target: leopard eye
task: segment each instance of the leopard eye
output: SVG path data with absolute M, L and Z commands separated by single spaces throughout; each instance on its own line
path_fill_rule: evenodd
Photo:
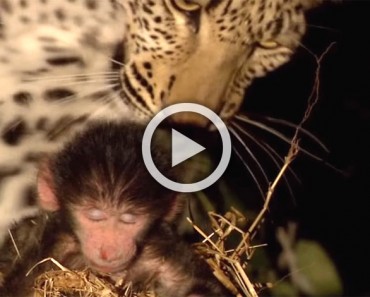
M 196 1 L 188 0 L 173 0 L 173 2 L 174 6 L 178 8 L 178 9 L 183 11 L 190 12 L 194 11 L 199 10 L 201 6 L 200 4 L 195 2 Z
M 191 30 L 195 33 L 199 30 L 202 4 L 203 0 L 164 0 L 165 3 L 168 9 L 174 17 L 176 24 L 181 25 L 185 25 Z
M 266 40 L 268 41 L 263 41 L 259 42 L 258 46 L 265 49 L 274 49 L 280 47 L 280 44 L 273 40 Z

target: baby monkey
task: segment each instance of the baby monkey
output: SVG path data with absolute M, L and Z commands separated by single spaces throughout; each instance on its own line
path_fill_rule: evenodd
M 206 263 L 201 260 L 193 253 L 188 245 L 179 238 L 174 227 L 177 218 L 182 209 L 183 204 L 178 194 L 167 189 L 155 181 L 144 165 L 141 153 L 142 138 L 145 127 L 136 123 L 97 123 L 76 137 L 59 152 L 47 159 L 41 166 L 37 182 L 38 202 L 42 210 L 38 217 L 24 220 L 16 226 L 11 232 L 19 250 L 19 258 L 10 237 L 0 251 L 0 297 L 31 296 L 34 279 L 41 273 L 51 268 L 43 264 L 36 267 L 28 277 L 25 276 L 32 266 L 40 260 L 51 257 L 70 269 L 83 269 L 87 267 L 98 273 L 107 275 L 113 280 L 119 279 L 124 273 L 125 280 L 133 283 L 135 287 L 143 287 L 149 283 L 153 285 L 157 294 L 162 297 L 203 296 L 226 296 L 223 288 L 213 276 Z M 152 137 L 152 158 L 158 169 L 172 179 L 176 180 L 176 173 L 170 164 L 168 148 L 164 144 L 159 132 Z

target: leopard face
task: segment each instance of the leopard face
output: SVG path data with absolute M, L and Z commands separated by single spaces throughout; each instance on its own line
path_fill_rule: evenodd
M 304 12 L 318 1 L 286 0 L 213 0 L 203 1 L 165 0 L 163 1 L 123 1 L 123 6 L 129 20 L 124 44 L 125 52 L 125 66 L 121 69 L 122 89 L 122 97 L 129 101 L 139 113 L 152 116 L 165 106 L 181 102 L 192 102 L 204 105 L 215 111 L 225 120 L 233 116 L 239 109 L 246 88 L 254 78 L 263 76 L 287 61 L 299 44 L 299 40 L 305 31 Z M 176 117 L 176 121 L 193 122 L 201 126 L 205 123 L 189 114 Z
M 151 0 L 124 1 L 70 0 L 53 1 L 45 0 L 34 1 L 26 0 L 18 1 L 0 0 L 0 72 L 3 76 L 2 82 L 8 86 L 1 94 L 0 104 L 13 109 L 15 103 L 24 102 L 15 98 L 20 95 L 37 98 L 38 110 L 49 110 L 60 119 L 49 103 L 38 99 L 50 95 L 58 99 L 77 98 L 79 103 L 68 100 L 64 114 L 72 114 L 77 107 L 87 111 L 83 114 L 88 117 L 103 104 L 90 99 L 101 97 L 110 103 L 108 117 L 129 107 L 135 118 L 148 120 L 162 108 L 175 103 L 190 102 L 202 104 L 212 109 L 225 120 L 231 118 L 239 109 L 246 88 L 256 77 L 260 77 L 289 60 L 305 30 L 304 12 L 321 0 Z M 124 53 L 116 65 L 119 69 L 119 78 L 113 74 L 110 60 L 117 47 Z M 102 73 L 93 93 L 88 86 L 76 81 L 93 80 L 98 73 Z M 181 122 L 194 122 L 198 125 L 206 124 L 187 114 L 174 118 Z M 45 87 L 41 81 L 34 82 L 39 77 L 59 77 L 65 74 L 64 81 L 50 79 Z M 30 111 L 29 116 L 40 115 L 38 111 Z M 103 73 L 107 74 L 109 82 L 102 80 Z M 95 92 L 100 84 L 102 92 Z M 6 97 L 13 97 L 11 104 Z
M 162 108 L 180 102 L 192 102 L 202 104 L 212 109 L 227 121 L 238 111 L 246 88 L 254 78 L 262 76 L 289 60 L 305 30 L 304 12 L 320 2 L 320 0 L 46 0 L 0 0 L 0 211 L 9 215 L 0 217 L 0 241 L 2 232 L 13 219 L 30 213 L 25 205 L 35 183 L 37 164 L 44 155 L 58 149 L 72 134 L 85 127 L 89 121 L 97 119 L 111 120 L 124 119 L 147 121 Z M 190 114 L 181 114 L 173 120 L 182 123 L 193 123 L 199 126 L 207 125 L 205 121 Z

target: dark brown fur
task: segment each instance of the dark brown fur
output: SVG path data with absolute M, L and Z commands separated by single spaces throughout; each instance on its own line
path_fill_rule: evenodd
M 77 137 L 59 153 L 44 163 L 40 170 L 38 186 L 39 203 L 43 210 L 37 218 L 24 220 L 12 231 L 20 250 L 21 258 L 17 257 L 10 240 L 6 244 L 0 252 L 0 269 L 4 278 L 3 288 L 0 288 L 0 296 L 25 296 L 31 292 L 33 280 L 43 271 L 50 269 L 52 264 L 42 264 L 26 279 L 25 274 L 37 262 L 48 257 L 53 257 L 63 265 L 71 269 L 82 269 L 88 267 L 98 273 L 108 274 L 114 281 L 125 272 L 127 281 L 132 281 L 136 287 L 140 288 L 150 284 L 160 296 L 166 297 L 179 296 L 225 296 L 222 287 L 213 277 L 207 265 L 195 256 L 187 244 L 175 232 L 174 223 L 183 205 L 177 195 L 158 184 L 146 170 L 141 155 L 141 140 L 145 127 L 131 123 L 120 124 L 98 124 Z M 152 140 L 152 153 L 154 161 L 160 169 L 172 178 L 177 177 L 168 160 L 169 153 L 162 143 L 163 139 L 157 135 Z

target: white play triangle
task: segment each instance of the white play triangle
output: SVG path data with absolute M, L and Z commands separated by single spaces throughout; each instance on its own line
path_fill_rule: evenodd
M 172 167 L 175 166 L 191 157 L 201 152 L 202 151 L 206 148 L 202 146 L 197 143 L 174 129 L 172 129 Z

